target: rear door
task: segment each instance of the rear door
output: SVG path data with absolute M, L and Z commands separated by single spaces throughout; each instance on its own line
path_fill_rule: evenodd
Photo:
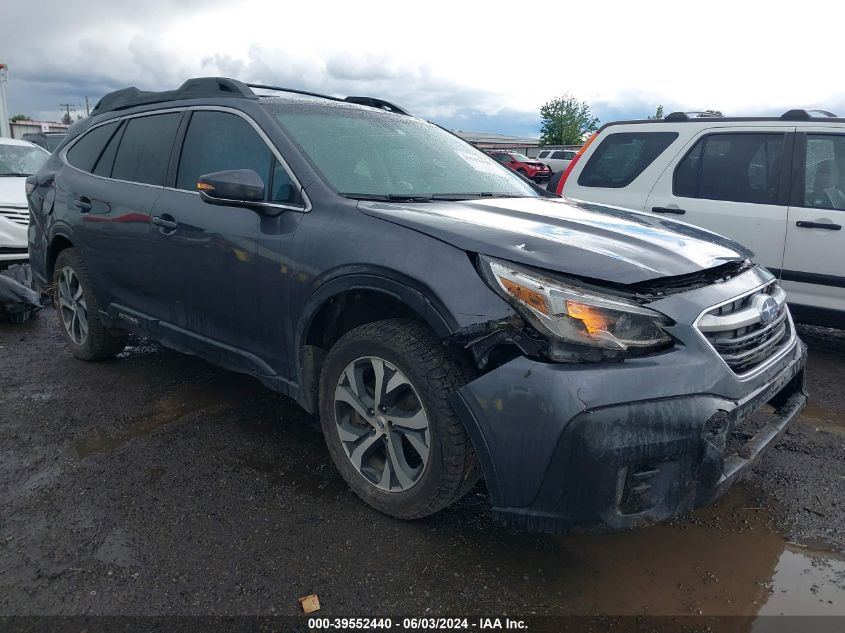
M 691 223 L 731 238 L 752 250 L 758 262 L 774 270 L 781 269 L 786 233 L 791 147 L 794 140 L 792 128 L 774 127 L 731 128 L 729 132 L 714 128 L 702 130 L 670 163 L 653 188 L 644 207 L 646 211 L 669 218 Z
M 845 129 L 819 126 L 815 127 L 802 127 L 796 137 L 791 202 L 788 212 L 787 236 L 782 276 L 793 310 L 798 317 L 829 324 L 845 325 Z
M 181 114 L 176 112 L 131 117 L 122 122 L 112 122 L 91 130 L 69 148 L 64 159 L 74 168 L 63 170 L 60 184 L 66 197 L 68 213 L 73 216 L 77 241 L 90 272 L 101 303 L 111 314 L 129 318 L 137 323 L 149 314 L 155 291 L 151 283 L 151 262 L 149 234 L 150 214 L 153 204 L 162 191 L 166 167 Z

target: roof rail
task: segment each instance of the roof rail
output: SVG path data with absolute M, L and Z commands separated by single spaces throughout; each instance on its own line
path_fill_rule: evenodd
M 250 83 L 246 85 L 252 88 L 285 92 L 328 99 L 335 101 L 342 101 L 376 108 L 403 115 L 411 116 L 409 112 L 398 106 L 390 102 L 379 98 L 364 96 L 349 96 L 345 98 L 341 98 L 304 90 Z
M 780 118 L 786 120 L 809 120 L 815 116 L 819 116 L 832 118 L 836 118 L 836 115 L 828 111 L 815 109 L 808 110 L 804 109 L 792 109 L 781 115 Z
M 186 80 L 178 89 L 160 92 L 142 91 L 134 87 L 126 88 L 109 93 L 102 97 L 91 112 L 92 116 L 115 110 L 119 110 L 141 105 L 201 97 L 230 97 L 254 99 L 258 98 L 248 86 L 236 80 L 219 77 L 207 77 Z
M 377 98 L 352 96 L 345 99 L 304 90 L 251 83 L 247 84 L 231 79 L 218 77 L 187 79 L 178 89 L 160 92 L 142 91 L 134 87 L 126 88 L 109 93 L 102 97 L 91 112 L 92 117 L 107 112 L 143 105 L 201 97 L 229 97 L 255 99 L 260 98 L 252 89 L 272 90 L 322 98 L 334 101 L 354 103 L 409 116 L 407 111 L 387 101 Z
M 694 118 L 719 118 L 723 116 L 712 112 L 702 111 L 696 111 L 682 112 L 672 112 L 663 119 L 666 121 L 685 121 Z
M 253 88 L 298 94 L 308 96 L 310 96 L 327 99 L 335 101 L 344 101 L 344 99 L 323 94 L 304 90 L 273 86 L 261 84 L 248 83 L 246 86 Z
M 412 116 L 408 111 L 388 101 L 378 98 L 362 96 L 349 96 L 344 99 L 348 102 L 372 107 L 407 116 Z

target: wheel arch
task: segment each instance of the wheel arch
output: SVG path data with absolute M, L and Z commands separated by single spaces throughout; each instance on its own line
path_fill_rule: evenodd
M 69 236 L 62 232 L 57 232 L 51 239 L 47 250 L 45 263 L 46 267 L 45 271 L 48 283 L 52 283 L 55 265 L 60 252 L 69 248 L 74 248 L 75 244 Z
M 309 412 L 316 412 L 318 383 L 323 357 L 333 343 L 351 329 L 367 323 L 390 318 L 411 318 L 426 323 L 438 337 L 444 338 L 457 331 L 457 322 L 429 288 L 407 276 L 390 271 L 375 270 L 343 274 L 327 281 L 318 287 L 308 299 L 301 313 L 295 336 L 296 367 L 299 374 L 299 402 Z

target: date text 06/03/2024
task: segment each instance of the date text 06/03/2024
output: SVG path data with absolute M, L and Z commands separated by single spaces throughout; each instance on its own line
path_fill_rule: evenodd
M 479 618 L 472 620 L 468 618 L 444 618 L 426 617 L 416 618 L 402 618 L 401 623 L 402 630 L 429 630 L 433 631 L 450 630 L 527 630 L 528 626 L 524 620 L 505 618 Z M 397 627 L 401 621 L 390 618 L 309 618 L 308 625 L 309 630 L 389 630 L 394 628 L 394 623 Z

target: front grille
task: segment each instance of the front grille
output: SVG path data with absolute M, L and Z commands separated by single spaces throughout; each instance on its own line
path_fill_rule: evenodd
M 28 226 L 29 222 L 29 211 L 27 207 L 0 207 L 0 217 L 3 217 L 22 226 Z
M 727 365 L 737 374 L 745 374 L 757 368 L 779 351 L 792 337 L 792 326 L 785 300 L 785 293 L 775 281 L 768 285 L 708 311 L 698 320 L 698 328 Z M 766 323 L 761 309 L 772 303 L 768 299 L 774 300 L 776 307 L 768 314 L 772 319 Z

